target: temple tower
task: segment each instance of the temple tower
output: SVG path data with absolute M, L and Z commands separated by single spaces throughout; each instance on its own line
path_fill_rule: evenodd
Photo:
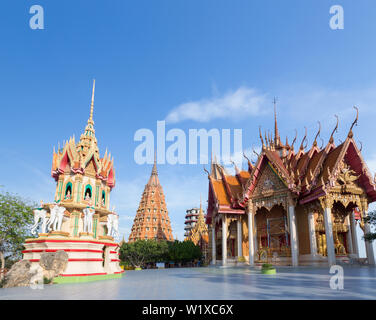
M 138 240 L 145 240 L 149 239 L 173 241 L 172 230 L 162 187 L 159 180 L 156 163 L 155 159 L 149 180 L 145 187 L 134 221 L 131 233 L 129 237 L 129 243 Z
M 115 184 L 115 174 L 113 158 L 106 151 L 104 157 L 100 158 L 94 127 L 93 113 L 94 109 L 95 80 L 94 79 L 90 110 L 90 114 L 84 132 L 76 144 L 74 136 L 64 142 L 62 148 L 54 149 L 51 173 L 56 182 L 54 203 L 41 203 L 40 207 L 34 210 L 34 224 L 31 231 L 37 238 L 26 239 L 24 254 L 24 259 L 28 259 L 33 263 L 38 264 L 42 253 L 62 250 L 69 254 L 67 269 L 56 278 L 54 282 L 85 281 L 92 279 L 115 277 L 123 272 L 119 265 L 119 245 L 115 240 L 118 235 L 118 216 L 110 206 L 110 193 Z

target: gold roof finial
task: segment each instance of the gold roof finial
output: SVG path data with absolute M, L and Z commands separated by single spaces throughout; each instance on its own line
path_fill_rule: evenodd
M 317 139 L 320 135 L 321 131 L 321 125 L 320 121 L 318 121 L 319 127 L 319 129 L 315 137 L 313 144 L 313 146 L 317 146 Z
M 356 126 L 357 124 L 359 115 L 359 111 L 357 107 L 356 106 L 352 107 L 356 110 L 356 117 L 350 128 L 348 135 L 349 138 L 352 138 L 353 137 L 353 133 L 352 130 L 355 124 Z
M 334 133 L 338 131 L 339 119 L 337 115 L 335 115 L 335 116 L 337 120 L 336 125 L 334 129 L 331 134 L 330 138 L 329 143 L 334 143 L 334 139 L 333 137 Z
M 261 130 L 261 126 L 259 126 L 259 134 L 262 145 L 262 149 L 264 150 L 265 149 L 265 145 L 264 140 L 262 136 Z M 267 143 L 267 140 L 266 141 Z

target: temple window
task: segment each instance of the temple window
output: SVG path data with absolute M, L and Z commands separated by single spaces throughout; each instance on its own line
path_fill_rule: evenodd
M 72 198 L 72 183 L 70 182 L 69 181 L 66 185 L 65 193 L 65 197 L 63 197 L 67 200 L 73 199 Z
M 102 206 L 105 206 L 105 199 L 106 197 L 104 189 L 102 192 Z
M 87 201 L 91 200 L 92 196 L 92 187 L 89 185 L 88 184 L 85 188 L 84 199 Z

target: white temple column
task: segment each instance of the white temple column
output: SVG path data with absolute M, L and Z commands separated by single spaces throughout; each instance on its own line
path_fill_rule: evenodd
M 253 215 L 254 217 L 253 209 L 251 205 L 249 205 L 247 206 L 248 210 L 248 230 L 249 250 L 249 264 L 250 266 L 254 266 L 254 242 L 253 227 L 254 229 L 253 222 Z
M 237 221 L 237 235 L 238 253 L 237 251 L 238 258 L 243 256 L 242 251 L 242 228 L 241 217 L 239 214 L 239 217 Z
M 348 254 L 353 254 L 353 241 L 351 229 L 350 220 L 350 216 L 349 214 L 346 218 L 346 222 L 348 226 L 348 232 L 346 234 L 347 249 L 348 253 L 347 251 Z
M 212 226 L 212 264 L 215 265 L 216 263 L 216 241 L 215 230 L 215 226 Z
M 366 254 L 367 256 L 369 266 L 370 265 L 375 265 L 375 259 L 373 247 L 372 242 L 368 241 L 365 241 Z M 365 223 L 364 226 L 364 234 L 370 233 L 370 227 L 369 223 Z
M 298 266 L 298 248 L 297 235 L 296 224 L 295 209 L 294 205 L 290 204 L 289 205 L 288 211 L 289 217 L 289 221 L 291 248 L 292 262 L 292 266 Z
M 375 265 L 375 257 L 374 253 L 373 246 L 372 242 L 368 241 L 365 241 L 365 245 L 366 253 L 369 265 Z M 367 201 L 363 199 L 361 202 L 362 207 L 361 212 L 363 218 L 367 217 L 368 203 Z M 370 224 L 368 223 L 364 223 L 364 234 L 370 233 L 371 231 Z
M 310 252 L 312 256 L 315 256 L 317 253 L 317 246 L 315 229 L 314 212 L 309 212 L 308 215 L 308 226 L 309 230 L 310 248 Z
M 224 214 L 222 214 L 222 265 L 225 266 L 227 262 L 227 230 L 226 215 Z
M 352 240 L 352 248 L 353 254 L 355 254 L 358 259 L 359 257 L 359 252 L 358 241 L 356 225 L 355 216 L 354 212 L 351 212 L 350 217 L 350 225 Z
M 328 262 L 329 266 L 335 265 L 336 263 L 336 258 L 335 254 L 334 243 L 332 225 L 332 221 L 331 208 L 326 206 L 325 206 L 324 210 L 324 214 L 325 230 L 327 246 Z

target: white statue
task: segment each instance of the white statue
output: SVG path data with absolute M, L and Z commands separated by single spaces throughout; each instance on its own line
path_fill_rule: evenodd
M 107 216 L 107 235 L 114 237 L 118 237 L 119 234 L 118 229 L 118 216 L 115 212 L 115 207 L 113 207 L 112 211 L 113 212 L 108 215 Z
M 61 228 L 65 210 L 66 210 L 65 207 L 59 206 L 59 201 L 55 201 L 55 205 L 54 206 L 50 211 L 50 217 L 48 221 L 47 228 L 48 231 L 52 231 L 50 230 L 57 231 L 61 231 Z
M 43 210 L 43 201 L 41 201 L 41 206 L 38 208 L 33 210 L 34 216 L 34 223 L 32 227 L 31 228 L 31 233 L 34 235 L 36 235 L 36 231 L 39 226 L 40 222 L 40 218 L 42 222 L 41 225 L 41 233 L 46 233 L 46 227 L 48 219 L 47 216 L 47 212 L 44 208 Z
M 112 213 L 107 215 L 107 235 L 110 236 L 111 236 L 112 232 L 113 221 L 114 213 L 113 215 Z
M 115 213 L 113 218 L 112 227 L 112 235 L 115 239 L 116 238 L 119 236 L 118 228 L 119 224 L 119 216 Z
M 89 203 L 89 205 L 87 208 L 83 209 L 84 217 L 83 221 L 84 223 L 83 228 L 83 232 L 91 233 L 92 231 L 92 227 L 93 215 L 95 214 L 95 210 L 94 207 L 91 206 L 91 203 Z

